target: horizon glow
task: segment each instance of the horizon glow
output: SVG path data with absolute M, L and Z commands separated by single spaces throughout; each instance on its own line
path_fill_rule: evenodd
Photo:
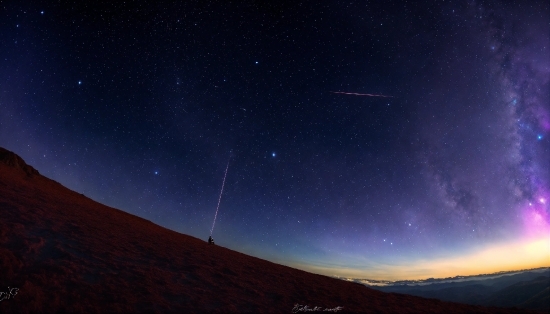
M 293 264 L 294 267 L 308 271 L 329 276 L 335 276 L 358 279 L 386 280 L 390 281 L 403 280 L 418 280 L 432 278 L 445 278 L 459 276 L 467 276 L 483 274 L 489 274 L 501 271 L 509 271 L 529 269 L 543 267 L 550 267 L 550 237 L 542 237 L 528 241 L 522 241 L 506 244 L 497 244 L 472 252 L 457 256 L 443 257 L 431 260 L 413 260 L 409 263 L 400 263 L 386 265 L 382 264 L 366 269 L 349 269 L 344 266 L 338 267 L 327 267 L 304 264 Z

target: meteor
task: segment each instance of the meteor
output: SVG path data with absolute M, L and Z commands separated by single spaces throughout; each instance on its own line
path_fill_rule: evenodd
M 226 167 L 224 176 L 220 193 L 217 206 L 213 223 L 210 234 L 211 237 L 213 232 L 213 231 L 215 224 L 216 219 L 220 204 L 226 178 L 228 170 L 229 163 L 231 158 L 231 156 L 230 156 Z
M 378 94 L 357 93 L 349 92 L 333 91 L 329 91 L 332 93 L 339 94 L 351 95 L 360 96 L 377 97 L 389 98 L 393 98 L 393 96 L 384 95 Z

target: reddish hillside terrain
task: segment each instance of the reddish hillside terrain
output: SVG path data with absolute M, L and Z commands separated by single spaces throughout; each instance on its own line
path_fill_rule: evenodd
M 205 241 L 169 230 L 122 211 L 102 205 L 43 176 L 13 153 L 0 148 L 0 292 L 7 292 L 9 287 L 19 289 L 14 296 L 1 295 L 0 313 L 72 312 L 93 313 L 120 312 L 194 313 L 207 312 L 260 312 L 291 313 L 296 304 L 332 309 L 341 306 L 340 312 L 409 313 L 515 313 L 526 312 L 516 309 L 488 308 L 376 291 L 359 284 L 339 280 L 279 265 L 218 246 L 209 246 Z

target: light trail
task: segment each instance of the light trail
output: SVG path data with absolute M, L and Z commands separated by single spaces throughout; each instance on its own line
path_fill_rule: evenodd
M 226 178 L 228 170 L 228 168 L 231 157 L 229 157 L 225 172 L 221 189 L 219 197 L 217 206 L 213 223 L 211 230 L 210 236 L 212 236 L 213 231 L 215 224 L 216 219 L 220 204 Z
M 340 94 L 351 95 L 360 96 L 377 97 L 389 98 L 393 98 L 393 96 L 384 95 L 378 94 L 357 93 L 349 92 L 331 91 L 330 91 L 331 93 Z

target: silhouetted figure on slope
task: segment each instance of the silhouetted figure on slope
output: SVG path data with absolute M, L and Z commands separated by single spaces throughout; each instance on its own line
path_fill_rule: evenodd
M 210 244 L 214 245 L 214 241 L 212 237 L 210 236 L 209 235 L 208 244 Z

